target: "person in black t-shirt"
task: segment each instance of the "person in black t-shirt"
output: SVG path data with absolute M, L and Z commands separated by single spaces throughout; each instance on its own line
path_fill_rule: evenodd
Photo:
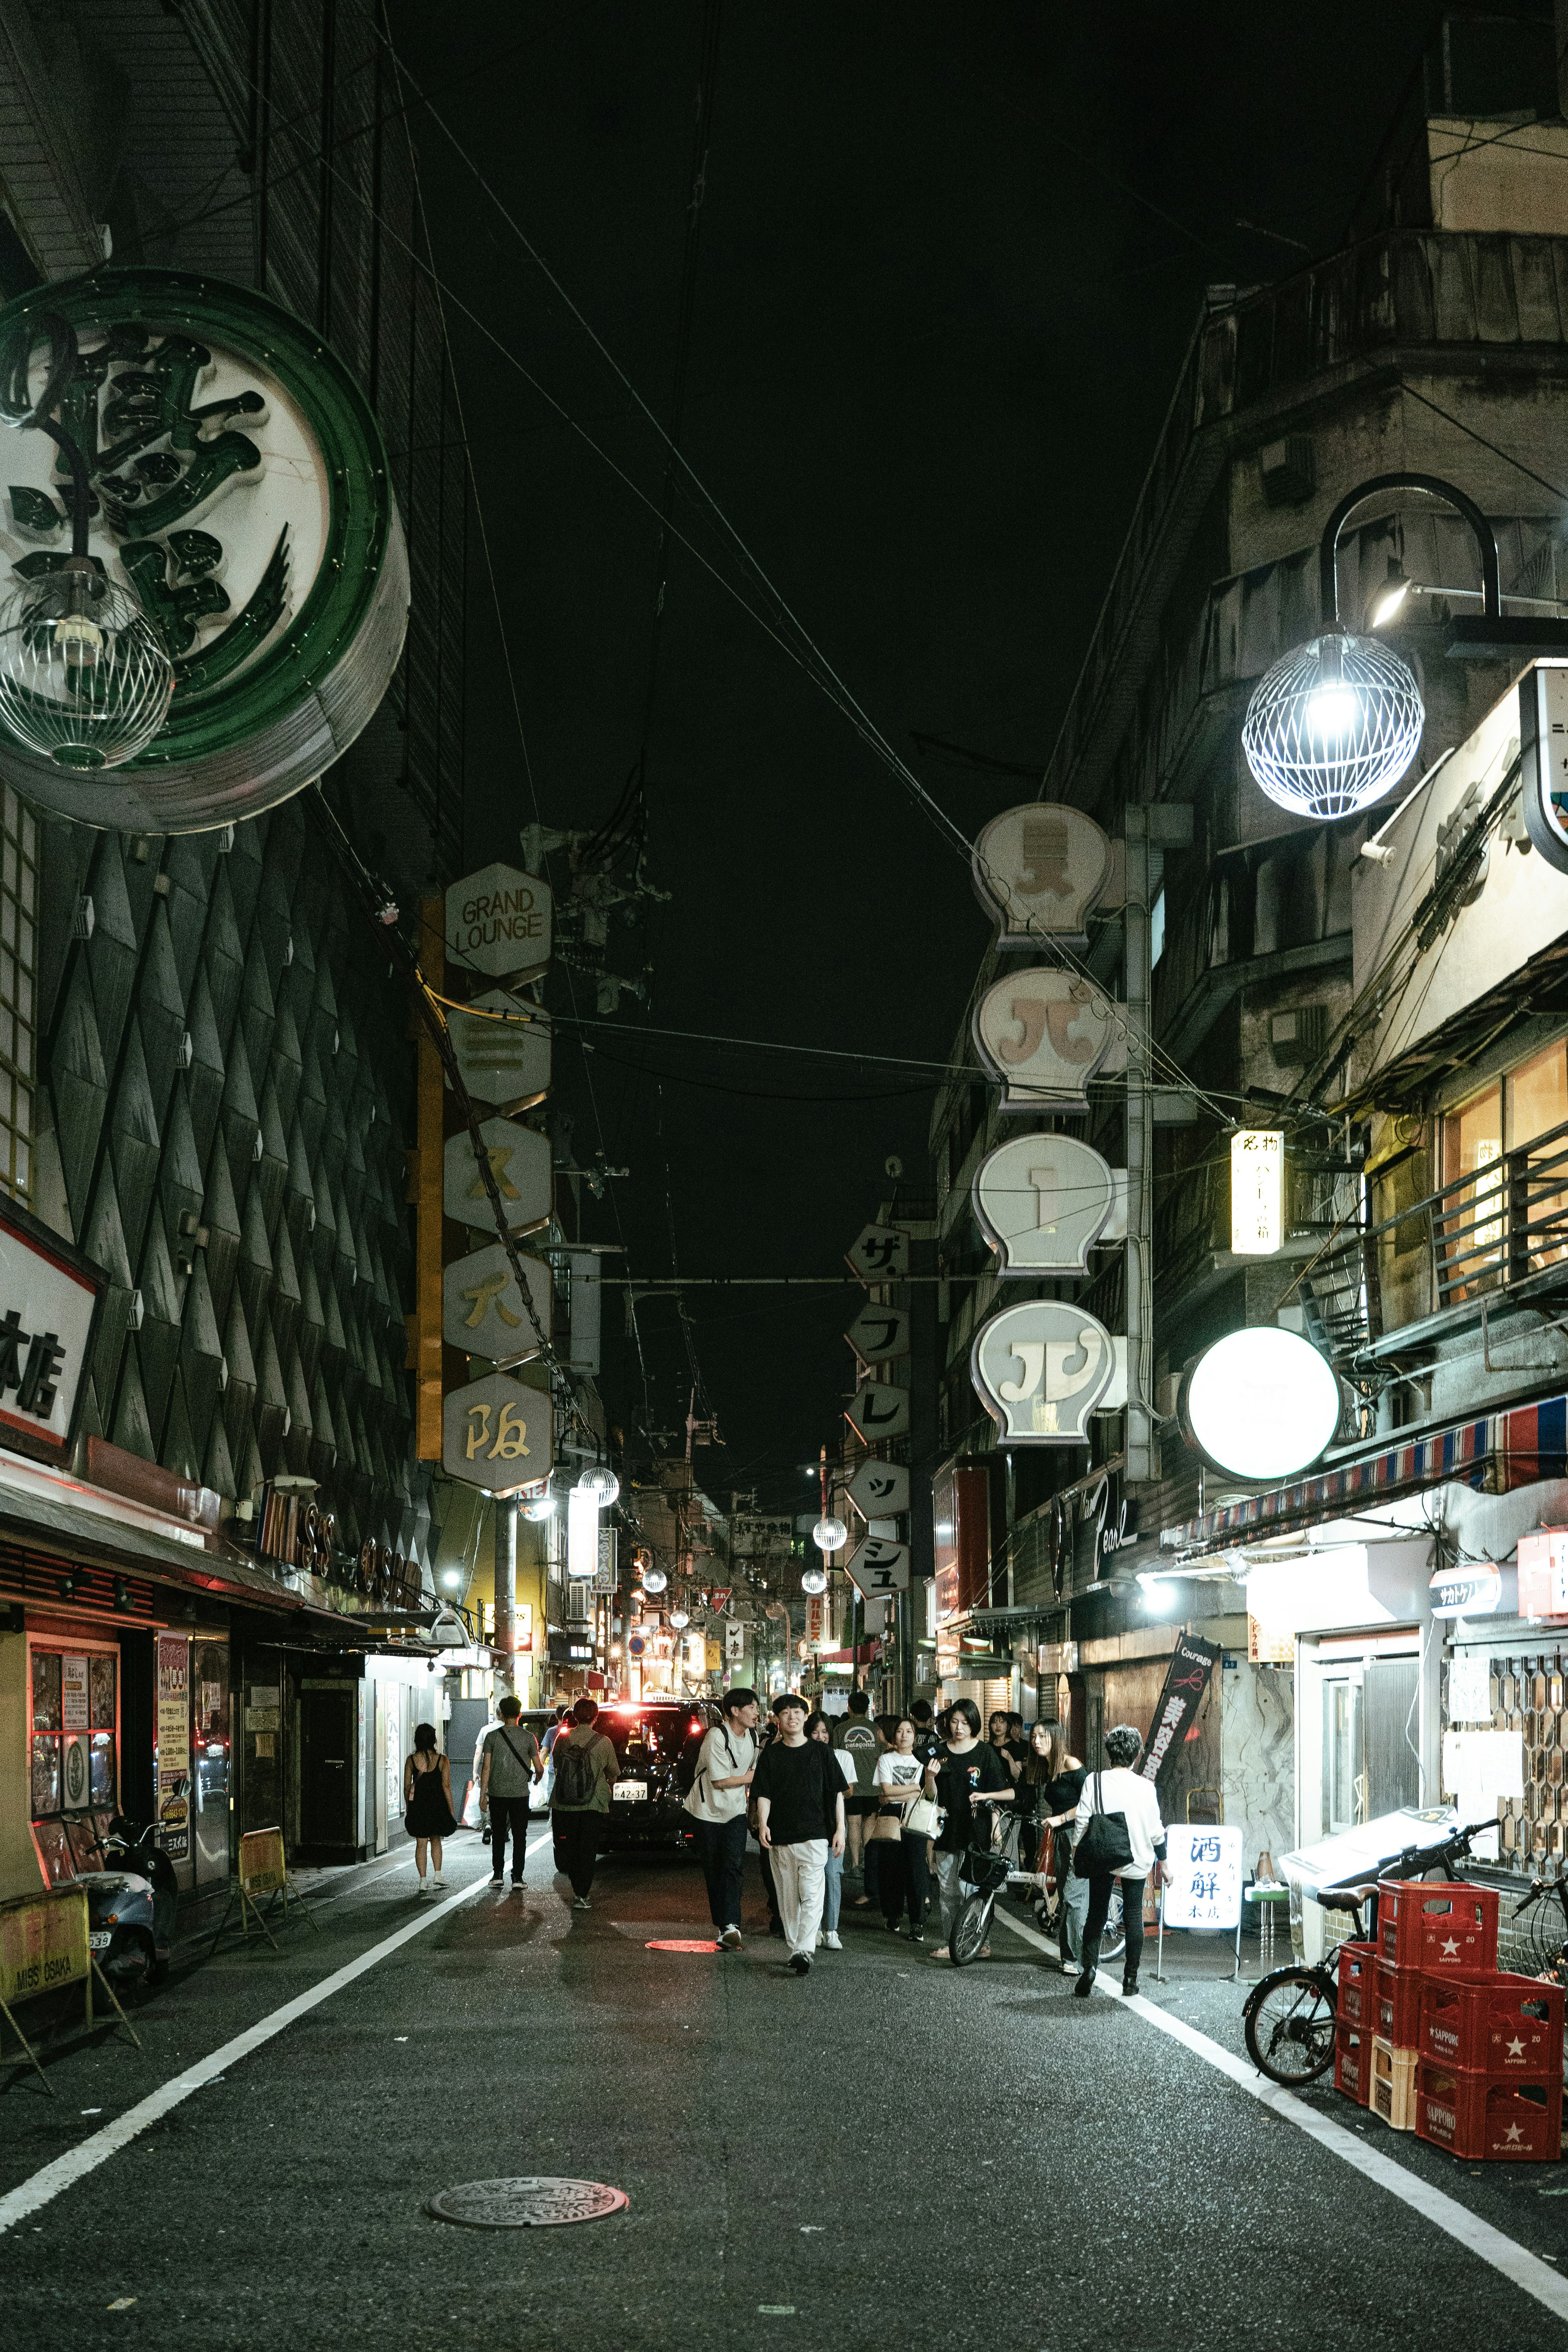
M 1089 1881 L 1075 1874 L 1072 1865 L 1074 1820 L 1088 1772 L 1081 1761 L 1068 1752 L 1065 1740 L 1057 1744 L 1053 1773 L 1045 1794 L 1046 1817 L 1054 1834 L 1052 1867 L 1056 1882 L 1058 1908 L 1058 1945 L 1063 1973 L 1075 1975 L 1079 1969 L 1089 1891 Z
M 759 1757 L 751 1787 L 759 1820 L 759 1843 L 769 1859 L 793 1972 L 807 1975 L 822 1919 L 826 1861 L 830 1851 L 842 1856 L 845 1842 L 845 1783 L 837 1754 L 828 1745 L 805 1738 L 807 1706 L 799 1694 L 785 1692 L 773 1704 L 779 1733 Z
M 936 1867 L 944 1937 L 949 1940 L 931 1956 L 938 1960 L 949 1959 L 951 1937 L 962 1903 L 961 1872 L 964 1853 L 971 1844 L 990 1845 L 989 1808 L 998 1801 L 1011 1802 L 1013 1781 L 1007 1760 L 993 1744 L 980 1740 L 981 1715 L 972 1701 L 961 1698 L 948 1709 L 944 1721 L 946 1741 L 926 1763 L 925 1790 L 945 1810 L 946 1821 L 937 1843 Z M 988 1957 L 988 1946 L 979 1957 Z

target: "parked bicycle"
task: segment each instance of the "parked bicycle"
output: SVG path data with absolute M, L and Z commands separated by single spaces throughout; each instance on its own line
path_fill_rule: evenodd
M 1327 2074 L 1333 2064 L 1338 2009 L 1338 1976 L 1342 1943 L 1318 1964 L 1296 1963 L 1270 1972 L 1251 1989 L 1243 2011 L 1247 2047 L 1257 2067 L 1272 2080 L 1287 2088 L 1298 2088 Z M 1453 1864 L 1468 1856 L 1473 1839 L 1497 1827 L 1495 1819 L 1468 1825 L 1431 1848 L 1410 1847 L 1371 1866 L 1369 1876 L 1342 1885 L 1309 1891 L 1323 1909 L 1351 1916 L 1352 1932 L 1345 1940 L 1376 1940 L 1378 1880 L 1384 1875 L 1410 1881 L 1440 1870 L 1450 1882 L 1461 1876 Z
M 971 1888 L 960 1910 L 948 1949 L 954 1966 L 965 1966 L 977 1958 L 986 1943 L 997 1899 L 1008 1885 L 1046 1892 L 1046 1905 L 1035 1912 L 1041 1932 L 1049 1942 L 1057 1940 L 1062 1889 L 1042 1889 L 1043 1874 L 1018 1867 L 1019 1817 L 993 1806 L 990 1849 L 972 1847 L 966 1854 L 962 1880 Z M 1117 1881 L 1100 1947 L 1101 1959 L 1110 1962 L 1121 1956 L 1125 1944 L 1121 1883 Z

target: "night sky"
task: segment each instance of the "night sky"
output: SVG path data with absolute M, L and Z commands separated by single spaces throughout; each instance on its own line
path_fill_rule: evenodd
M 1278 279 L 1334 245 L 1418 54 L 1426 6 L 1210 5 L 1193 10 L 835 0 L 835 5 L 410 7 L 391 16 L 407 70 L 662 424 L 670 423 L 688 287 L 681 452 L 833 667 L 965 834 L 1037 787 L 1206 284 Z M 680 541 L 672 540 L 653 673 L 664 448 L 426 109 L 409 113 L 462 402 L 527 741 L 527 777 L 480 533 L 470 534 L 467 864 L 517 857 L 522 824 L 601 825 L 643 758 L 648 879 L 670 898 L 613 927 L 605 962 L 648 991 L 558 1049 L 556 1100 L 575 1117 L 574 1156 L 631 1170 L 587 1208 L 586 1233 L 625 1244 L 634 1274 L 841 1271 L 843 1251 L 885 1192 L 889 1154 L 925 1190 L 928 1071 L 822 1059 L 821 1051 L 942 1061 L 987 935 L 963 863 L 840 713 Z M 843 1338 L 854 1295 L 690 1292 L 689 1335 L 727 1451 L 696 1457 L 711 1490 L 757 1486 L 764 1509 L 805 1507 L 798 1465 L 834 1440 L 853 1370 Z M 693 1377 L 675 1304 L 640 1306 L 649 1393 L 606 1308 L 611 1419 L 679 1433 Z M 671 519 L 766 617 L 771 603 L 689 488 Z M 717 37 L 695 272 L 687 236 L 696 92 Z M 758 1039 L 803 1050 L 759 1053 L 637 1034 L 639 1025 Z M 605 454 L 598 457 L 458 307 L 467 307 Z M 576 975 L 576 1012 L 595 1017 L 595 982 Z M 549 1002 L 566 1016 L 574 995 L 558 971 Z

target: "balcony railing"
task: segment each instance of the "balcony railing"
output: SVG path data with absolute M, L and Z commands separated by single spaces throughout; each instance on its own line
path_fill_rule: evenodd
M 1379 1223 L 1351 1222 L 1305 1271 L 1301 1286 L 1336 1360 L 1346 1364 L 1396 1332 L 1525 1285 L 1550 1289 L 1555 1269 L 1568 1288 L 1568 1123 L 1495 1159 Z

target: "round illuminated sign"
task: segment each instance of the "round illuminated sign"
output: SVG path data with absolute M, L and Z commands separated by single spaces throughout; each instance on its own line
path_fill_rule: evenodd
M 83 449 L 93 499 L 89 554 L 112 588 L 133 594 L 174 663 L 174 689 L 163 729 L 124 764 L 81 772 L 61 767 L 0 727 L 0 775 L 40 806 L 89 825 L 139 832 L 196 832 L 259 814 L 312 782 L 345 751 L 381 703 L 401 652 L 409 600 L 407 561 L 378 427 L 353 375 L 313 330 L 256 291 L 187 274 L 141 268 L 100 270 L 68 285 L 51 285 L 5 306 L 0 374 L 21 383 Z M 0 494 L 0 586 L 41 580 L 71 547 L 63 459 L 44 431 L 6 432 Z M 71 353 L 50 321 L 62 320 L 76 340 Z
M 1248 1480 L 1293 1476 L 1314 1463 L 1332 1439 L 1341 1415 L 1340 1381 L 1325 1358 L 1303 1339 L 1270 1325 L 1235 1332 L 1206 1349 L 1187 1379 L 1183 1414 L 1193 1443 L 1219 1468 Z

